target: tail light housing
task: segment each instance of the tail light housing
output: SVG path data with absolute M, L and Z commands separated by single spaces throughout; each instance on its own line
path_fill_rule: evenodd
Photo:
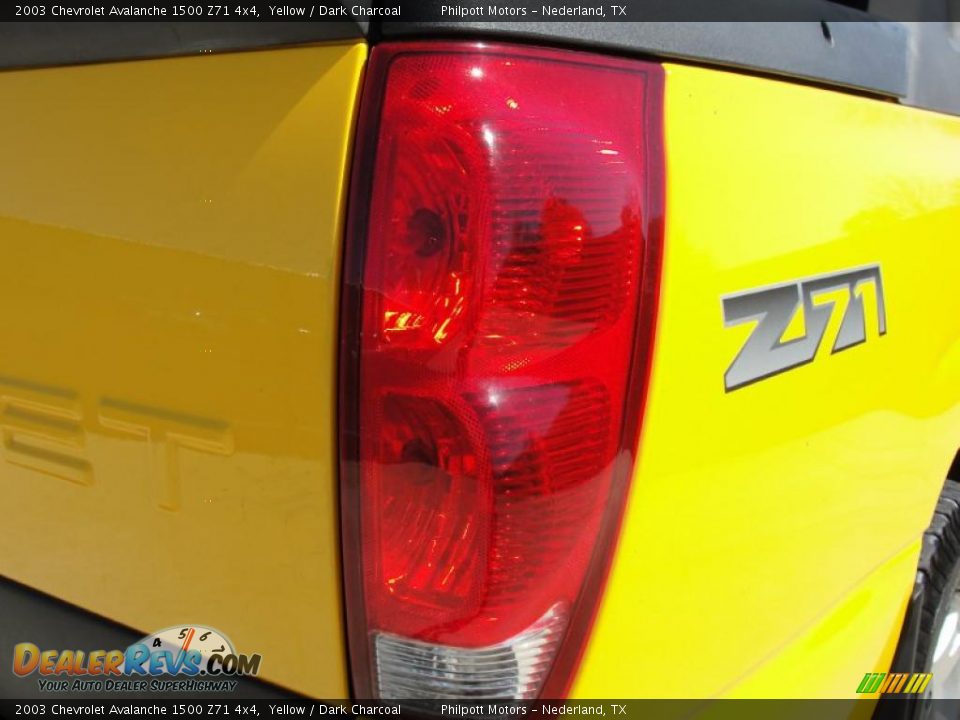
M 341 375 L 341 487 L 346 609 L 354 695 L 381 698 L 560 697 L 570 682 L 593 618 L 618 532 L 635 456 L 653 334 L 661 253 L 663 173 L 661 130 L 663 70 L 654 64 L 569 51 L 468 43 L 383 43 L 372 51 L 362 102 L 344 262 Z

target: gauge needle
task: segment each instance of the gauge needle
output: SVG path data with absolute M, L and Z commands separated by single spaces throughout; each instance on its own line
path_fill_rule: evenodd
M 178 661 L 189 648 L 190 643 L 195 633 L 195 628 L 191 627 L 189 630 L 178 655 Z

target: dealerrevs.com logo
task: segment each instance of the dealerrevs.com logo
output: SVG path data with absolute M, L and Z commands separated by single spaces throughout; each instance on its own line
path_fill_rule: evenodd
M 235 690 L 238 677 L 255 676 L 260 672 L 261 658 L 260 654 L 239 654 L 225 635 L 212 628 L 196 625 L 169 627 L 147 636 L 125 649 L 95 650 L 61 649 L 42 649 L 32 642 L 21 642 L 13 647 L 13 673 L 20 677 L 39 675 L 38 683 L 40 691 L 63 692 L 117 691 L 122 692 L 190 692 L 203 691 L 222 692 Z

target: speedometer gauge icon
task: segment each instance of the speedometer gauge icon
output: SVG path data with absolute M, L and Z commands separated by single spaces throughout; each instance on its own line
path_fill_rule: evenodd
M 144 637 L 138 642 L 149 648 L 152 654 L 165 651 L 169 653 L 174 665 L 178 664 L 176 659 L 184 657 L 191 651 L 199 652 L 202 662 L 196 664 L 204 668 L 212 655 L 236 655 L 233 644 L 226 635 L 211 627 L 200 625 L 182 625 L 169 627 Z M 146 672 L 150 663 L 148 658 L 138 665 Z

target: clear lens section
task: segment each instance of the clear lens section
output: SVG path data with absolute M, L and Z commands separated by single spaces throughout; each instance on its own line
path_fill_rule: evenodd
M 376 633 L 374 644 L 380 697 L 384 699 L 449 699 L 456 700 L 476 698 L 491 699 L 530 699 L 536 696 L 546 675 L 566 622 L 562 608 L 558 604 L 527 630 L 504 642 L 482 648 L 464 648 L 420 642 L 388 633 Z

